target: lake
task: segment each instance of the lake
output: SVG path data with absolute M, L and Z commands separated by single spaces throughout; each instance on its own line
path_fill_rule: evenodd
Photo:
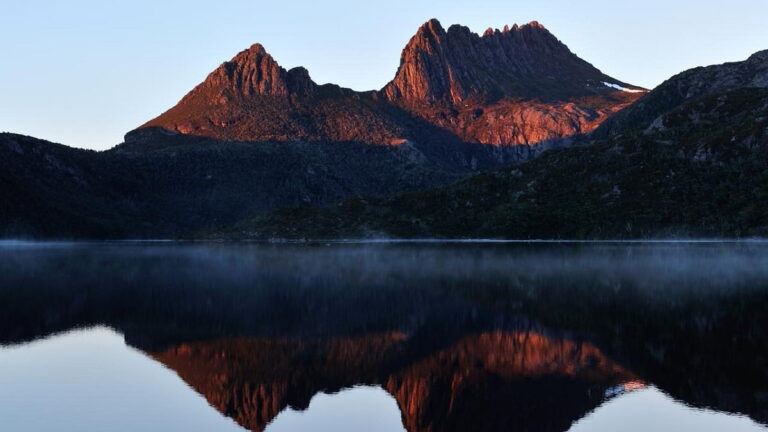
M 281 244 L 181 243 L 43 243 L 0 241 L 0 431 L 341 431 L 766 431 L 768 423 L 768 242 L 595 242 L 591 243 L 405 242 Z

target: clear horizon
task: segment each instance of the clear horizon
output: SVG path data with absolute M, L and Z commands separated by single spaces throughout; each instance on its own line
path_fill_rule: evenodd
M 453 0 L 414 2 L 397 1 L 360 3 L 348 0 L 319 4 L 302 1 L 277 5 L 254 1 L 235 0 L 216 3 L 172 0 L 158 4 L 144 0 L 118 5 L 86 0 L 59 2 L 32 0 L 5 6 L 0 22 L 0 54 L 6 62 L 0 71 L 0 131 L 25 134 L 71 146 L 103 150 L 122 142 L 122 135 L 171 107 L 213 69 L 253 43 L 261 43 L 283 67 L 305 66 L 316 83 L 333 83 L 359 90 L 381 89 L 395 74 L 403 47 L 421 24 L 434 17 L 445 25 L 462 24 L 481 34 L 485 28 L 539 21 L 577 54 L 614 78 L 651 89 L 676 73 L 693 67 L 742 60 L 757 51 L 768 49 L 768 26 L 764 26 L 768 3 L 760 0 L 735 0 L 729 3 L 705 4 L 688 0 L 673 2 L 655 0 L 617 3 L 604 0 L 585 0 L 577 4 L 564 0 L 554 0 L 543 4 L 534 0 L 461 2 Z

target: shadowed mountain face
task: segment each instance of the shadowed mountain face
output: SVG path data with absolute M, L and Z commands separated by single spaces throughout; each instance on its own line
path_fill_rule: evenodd
M 157 128 L 177 133 L 205 136 L 222 140 L 257 141 L 354 141 L 374 145 L 397 145 L 411 141 L 434 151 L 457 144 L 452 141 L 502 146 L 540 143 L 591 131 L 611 114 L 642 96 L 642 91 L 619 91 L 616 87 L 632 87 L 609 77 L 579 58 L 538 23 L 487 33 L 481 37 L 460 26 L 453 26 L 446 32 L 435 19 L 420 28 L 403 52 L 400 67 L 394 80 L 378 92 L 357 92 L 332 85 L 317 86 L 303 67 L 286 71 L 258 44 L 225 62 L 174 107 L 126 136 L 126 141 L 133 141 Z M 431 144 L 436 128 L 443 131 L 444 137 Z
M 390 194 L 406 189 L 417 189 L 453 181 L 461 177 L 462 171 L 427 159 L 411 146 L 375 147 L 352 143 L 327 143 L 322 148 L 304 143 L 228 143 L 223 147 L 219 141 L 197 137 L 177 135 L 139 145 L 138 151 L 126 145 L 101 153 L 74 149 L 32 138 L 9 134 L 0 135 L 0 237 L 111 238 L 175 237 L 235 222 L 255 213 L 277 207 L 330 204 L 351 196 Z
M 396 398 L 409 431 L 470 430 L 561 431 L 623 389 L 647 383 L 692 406 L 745 414 L 762 423 L 768 422 L 767 334 L 768 270 L 765 245 L 318 245 L 190 245 L 22 245 L 0 249 L 0 344 L 17 343 L 74 328 L 105 324 L 124 334 L 126 342 L 173 369 L 215 408 L 250 430 L 261 430 L 285 407 L 306 408 L 313 395 L 359 385 L 379 385 Z
M 595 133 L 596 137 L 604 138 L 614 135 L 644 132 L 652 133 L 665 130 L 663 116 L 689 102 L 706 99 L 740 89 L 750 89 L 756 92 L 760 89 L 768 89 L 768 50 L 756 53 L 745 61 L 692 69 L 681 73 L 664 82 L 646 97 L 630 108 L 610 120 Z M 688 120 L 695 126 L 701 123 L 693 114 Z M 763 113 L 756 113 L 755 120 L 759 123 Z

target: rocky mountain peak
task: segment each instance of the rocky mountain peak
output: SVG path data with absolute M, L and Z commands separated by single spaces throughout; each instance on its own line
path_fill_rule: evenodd
M 258 43 L 254 43 L 246 50 L 242 52 L 241 53 L 247 52 L 264 55 L 268 55 L 267 51 L 266 50 L 262 44 Z
M 229 61 L 222 64 L 207 77 L 205 81 L 187 96 L 196 98 L 203 97 L 213 102 L 226 103 L 236 99 L 249 98 L 256 96 L 276 96 L 285 97 L 295 93 L 304 94 L 312 92 L 316 86 L 309 76 L 308 70 L 301 68 L 297 68 L 287 71 L 278 64 L 262 45 L 258 43 L 239 53 Z
M 445 31 L 438 19 L 431 19 L 421 26 L 414 37 L 415 38 L 426 37 L 424 36 L 432 35 L 437 36 L 444 35 Z
M 491 101 L 506 97 L 519 98 L 539 97 L 561 99 L 612 92 L 601 84 L 606 81 L 615 82 L 590 64 L 580 59 L 542 25 L 535 21 L 522 26 L 505 26 L 503 30 L 489 28 L 482 37 L 463 26 L 453 25 L 445 32 L 439 21 L 433 19 L 424 24 L 403 50 L 400 67 L 394 79 L 382 90 L 389 100 L 408 106 L 443 102 L 453 105 L 460 105 L 470 101 Z

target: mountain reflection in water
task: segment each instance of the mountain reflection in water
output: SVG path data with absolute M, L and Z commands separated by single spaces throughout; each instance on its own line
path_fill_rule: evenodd
M 328 245 L 8 244 L 0 247 L 0 344 L 14 345 L 78 327 L 108 326 L 123 334 L 127 343 L 173 371 L 217 410 L 248 430 L 262 431 L 286 409 L 305 410 L 316 395 L 361 386 L 379 386 L 395 399 L 407 431 L 565 431 L 603 404 L 650 385 L 687 405 L 747 416 L 757 423 L 768 424 L 768 243 L 694 244 L 332 244 Z

